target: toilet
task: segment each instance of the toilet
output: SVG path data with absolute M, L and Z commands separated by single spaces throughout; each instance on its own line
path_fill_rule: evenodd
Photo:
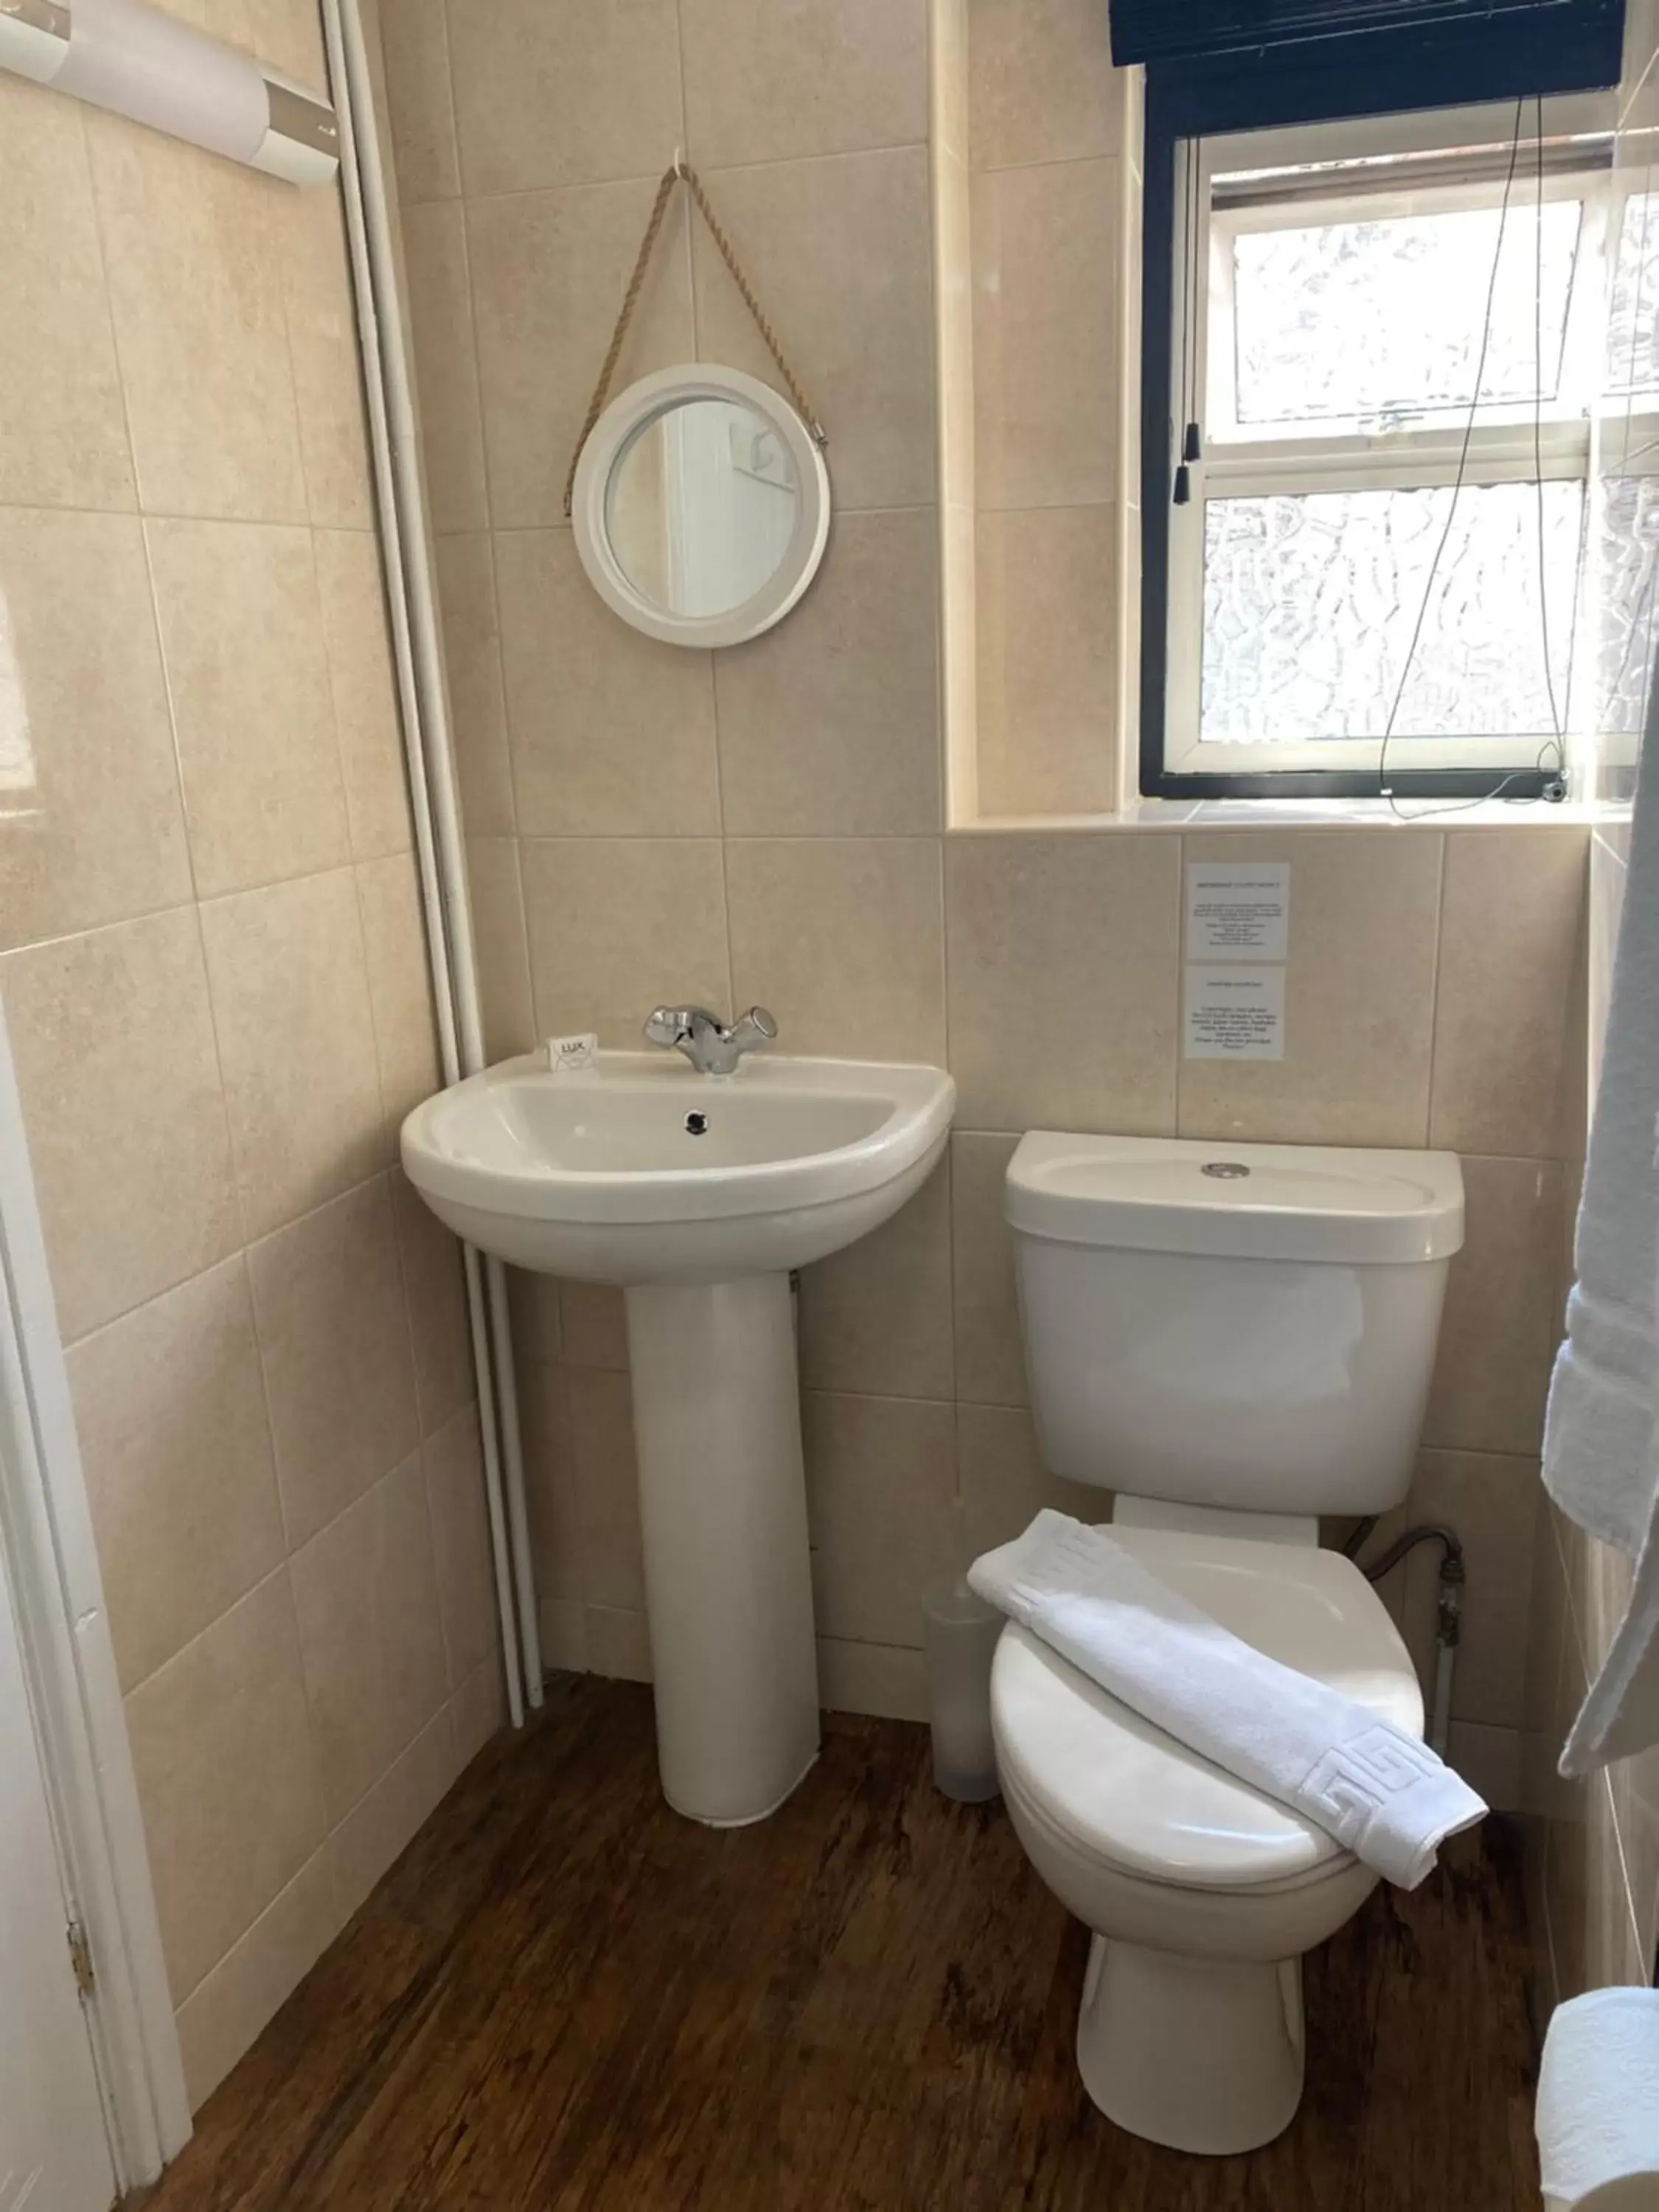
M 1149 1569 L 1253 1645 L 1421 1735 L 1425 1709 L 1411 1660 L 1381 1600 L 1352 1560 L 1318 1544 L 1319 1516 L 1379 1514 L 1403 1499 L 1411 1480 L 1432 1370 L 1448 1263 L 1462 1242 L 1463 1194 L 1458 1160 L 1448 1154 L 1029 1133 L 1010 1160 L 1006 1190 L 1038 1452 L 1048 1473 L 1112 1492 L 1112 1531 Z M 1079 2066 L 1089 2097 L 1118 2126 L 1178 2150 L 1224 2155 L 1255 2148 L 1281 2132 L 1297 2110 L 1305 2067 L 1300 1960 L 1358 1910 L 1377 1879 L 1322 1829 L 1188 1751 L 1012 1621 L 1000 1634 L 992 1674 L 992 1726 L 1005 1802 L 1024 1850 L 1048 1888 L 1093 1933 L 1076 2039 Z

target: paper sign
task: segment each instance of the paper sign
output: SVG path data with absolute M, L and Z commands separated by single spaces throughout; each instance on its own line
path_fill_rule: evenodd
M 1185 1054 L 1187 1058 L 1278 1060 L 1284 1057 L 1285 971 L 1284 967 L 1188 966 L 1186 972 L 1186 1016 Z
M 1189 959 L 1280 961 L 1288 958 L 1289 863 L 1189 862 L 1187 867 L 1187 953 Z

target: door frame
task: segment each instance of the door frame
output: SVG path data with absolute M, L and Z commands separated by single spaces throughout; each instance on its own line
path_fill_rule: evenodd
M 0 1545 L 15 1601 L 22 1658 L 40 1736 L 47 1795 L 58 1839 L 65 1894 L 86 1940 L 95 1979 L 85 2008 L 118 2183 L 124 2191 L 155 2178 L 191 2136 L 191 2124 L 128 1736 L 3 1001 L 0 1005 Z

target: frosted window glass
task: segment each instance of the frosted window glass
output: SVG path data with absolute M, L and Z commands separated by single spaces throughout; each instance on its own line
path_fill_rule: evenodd
M 1227 744 L 1379 738 L 1384 730 L 1453 494 L 1449 487 L 1213 499 L 1207 502 L 1201 689 L 1201 739 Z M 1554 732 L 1545 683 L 1539 606 L 1536 485 L 1464 487 L 1438 569 L 1395 732 L 1396 735 L 1551 738 Z M 1556 702 L 1565 720 L 1583 484 L 1563 481 L 1543 485 L 1551 661 Z
M 1659 194 L 1633 194 L 1625 204 L 1613 274 L 1607 351 L 1607 385 L 1611 392 L 1650 392 L 1659 388 Z
M 1498 229 L 1497 209 L 1370 220 L 1242 234 L 1234 243 L 1237 414 L 1241 424 L 1347 420 L 1383 428 L 1470 403 Z M 1489 403 L 1531 401 L 1534 381 L 1537 210 L 1511 204 L 1505 225 L 1480 397 Z M 1560 200 L 1542 209 L 1541 351 L 1545 400 L 1555 395 L 1582 214 L 1579 202 Z

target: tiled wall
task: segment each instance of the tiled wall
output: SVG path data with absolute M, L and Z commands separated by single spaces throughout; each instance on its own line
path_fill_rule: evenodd
M 498 1691 L 471 1370 L 455 1249 L 396 1174 L 396 1126 L 437 1078 L 337 194 L 294 190 L 9 76 L 0 85 L 0 993 L 16 1055 L 190 2088 L 199 2102 L 355 1906 L 498 1717 Z M 325 81 L 312 0 L 198 0 L 198 18 L 307 82 Z
M 1589 1779 L 1567 1783 L 1554 1770 L 1559 1752 L 1624 1609 L 1632 1571 L 1628 1559 L 1580 1532 L 1540 1492 L 1526 1692 L 1525 1799 L 1529 1814 L 1529 1900 L 1544 2008 L 1599 1985 L 1653 1979 L 1659 1960 L 1659 1751 L 1620 1762 Z M 1621 402 L 1598 426 L 1601 491 L 1613 520 L 1595 538 L 1607 646 L 1596 660 L 1597 744 L 1583 747 L 1583 781 L 1612 801 L 1628 795 L 1652 691 L 1652 567 L 1638 556 L 1638 539 L 1652 530 L 1652 507 L 1620 509 L 1619 492 L 1636 455 Z M 1571 1213 L 1583 1174 L 1585 1131 L 1599 1072 L 1629 842 L 1628 812 L 1610 803 L 1591 842 L 1585 938 L 1577 983 L 1574 1092 L 1565 1167 Z M 1614 169 L 1651 165 L 1650 135 L 1659 120 L 1659 3 L 1629 0 Z M 1560 1262 L 1564 1283 L 1571 1279 L 1570 1220 Z
M 1515 1802 L 1540 1407 L 1558 1308 L 1567 1005 L 1583 902 L 1585 833 L 1570 828 L 1297 830 L 1191 836 L 1113 829 L 943 835 L 936 602 L 938 418 L 928 228 L 928 27 L 925 0 L 633 0 L 602 12 L 544 0 L 420 0 L 387 18 L 388 68 L 492 1051 L 586 1027 L 623 1046 L 665 995 L 774 1008 L 787 1049 L 948 1060 L 962 1091 L 950 1162 L 888 1229 L 805 1276 L 799 1322 L 823 1686 L 830 1701 L 901 1714 L 920 1709 L 919 1587 L 944 1561 L 958 1497 L 976 1542 L 1012 1532 L 1049 1491 L 1033 1456 L 999 1185 L 1017 1133 L 1030 1126 L 1455 1148 L 1465 1156 L 1470 1213 L 1411 1514 L 1455 1522 L 1472 1563 L 1455 1748 L 1494 1796 Z M 1127 258 L 1115 249 L 1123 157 L 1097 0 L 971 0 L 970 40 L 980 556 L 1008 586 L 978 669 L 1000 667 L 1004 759 L 1056 760 L 1080 729 L 1111 752 L 1115 645 L 1109 524 L 1121 487 L 1105 341 Z M 698 167 L 830 427 L 838 512 L 825 571 L 796 614 L 762 641 L 711 658 L 648 643 L 612 619 L 581 581 L 559 502 L 566 462 L 654 187 L 678 142 Z M 647 1668 L 620 1300 L 609 1292 L 521 1282 L 525 1387 L 549 1653 L 566 1663 L 636 1673 Z M 1178 1057 L 1182 865 L 1221 848 L 1292 861 L 1294 924 L 1286 1060 L 1227 1069 Z M 655 266 L 623 377 L 697 351 L 764 369 L 721 270 L 679 221 Z M 1426 1656 L 1433 1589 L 1424 1553 L 1391 1594 Z

